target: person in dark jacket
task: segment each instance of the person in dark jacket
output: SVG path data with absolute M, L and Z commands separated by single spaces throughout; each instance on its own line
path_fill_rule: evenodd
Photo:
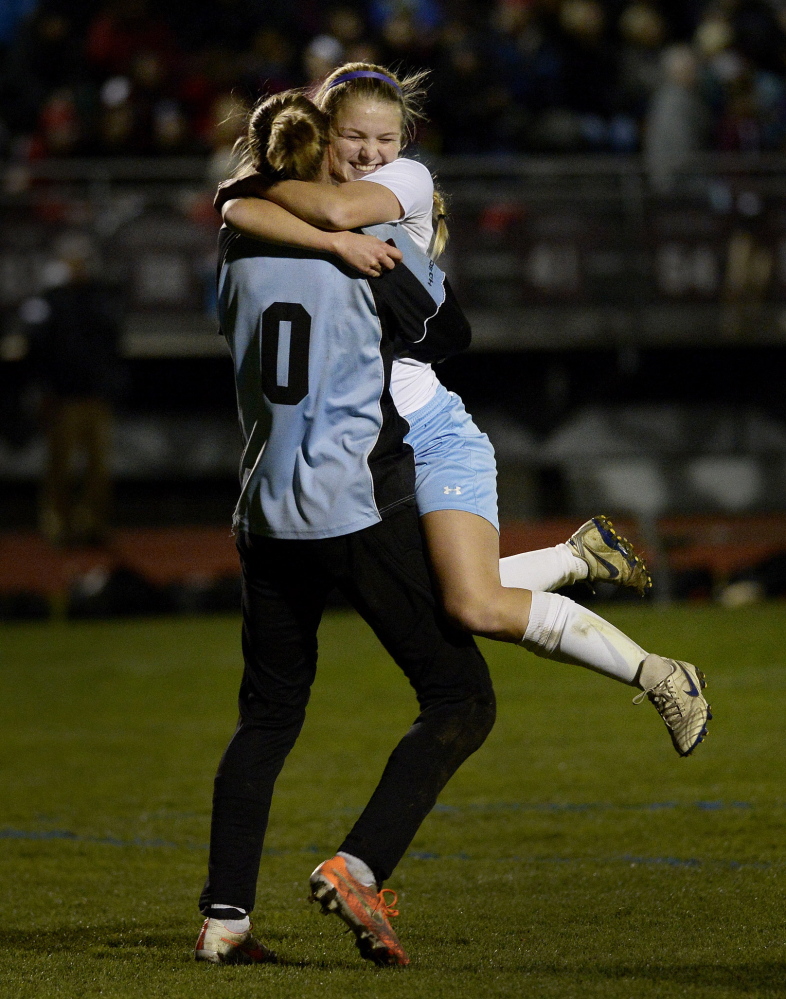
M 119 349 L 120 327 L 116 304 L 109 290 L 92 276 L 90 263 L 93 253 L 89 240 L 81 235 L 64 236 L 57 248 L 57 259 L 49 268 L 52 286 L 42 296 L 25 301 L 21 313 L 28 333 L 30 367 L 44 394 L 42 413 L 47 442 L 47 460 L 41 495 L 40 527 L 45 536 L 55 544 L 99 543 L 106 536 L 111 486 L 110 457 L 113 404 L 121 387 L 122 371 Z M 76 472 L 80 457 L 84 461 L 81 473 Z

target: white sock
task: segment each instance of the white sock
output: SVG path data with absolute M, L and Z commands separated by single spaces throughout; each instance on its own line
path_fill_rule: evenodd
M 343 858 L 346 862 L 349 873 L 362 884 L 367 887 L 376 886 L 376 880 L 374 875 L 369 866 L 362 860 L 350 854 L 339 851 L 337 855 Z
M 245 910 L 238 908 L 240 907 L 218 904 L 211 904 L 210 908 L 212 917 L 218 919 L 230 932 L 237 933 L 247 932 L 250 928 L 250 919 L 247 914 L 241 919 L 222 919 L 218 910 L 226 909 L 234 911 L 244 912 Z
M 640 665 L 647 656 L 645 651 L 618 629 L 591 611 L 561 595 L 541 592 L 533 592 L 530 616 L 525 634 L 520 644 L 537 655 L 554 660 L 585 667 L 630 684 L 634 684 Z
M 551 591 L 586 578 L 588 573 L 588 567 L 585 561 L 576 555 L 575 550 L 568 543 L 562 543 L 553 547 L 519 554 L 500 559 L 499 565 L 501 582 L 504 587 L 528 589 L 535 591 Z

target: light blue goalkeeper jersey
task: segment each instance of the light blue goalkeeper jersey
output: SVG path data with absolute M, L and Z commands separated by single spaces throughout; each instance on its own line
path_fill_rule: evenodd
M 218 292 L 219 320 L 234 360 L 240 422 L 245 441 L 241 467 L 241 493 L 234 517 L 235 528 L 282 539 L 335 537 L 371 526 L 414 494 L 414 467 L 411 449 L 402 442 L 409 425 L 397 414 L 388 390 L 393 353 L 404 350 L 423 360 L 437 360 L 469 345 L 469 328 L 439 268 L 416 248 L 404 230 L 393 224 L 372 227 L 364 231 L 395 243 L 405 260 L 381 278 L 367 279 L 331 258 L 251 240 L 226 228 L 221 229 Z

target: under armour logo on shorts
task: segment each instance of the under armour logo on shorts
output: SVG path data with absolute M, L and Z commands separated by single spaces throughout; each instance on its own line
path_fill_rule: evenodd
M 445 495 L 448 495 L 454 492 L 457 496 L 462 494 L 462 490 L 460 486 L 453 487 L 445 486 L 443 489 Z

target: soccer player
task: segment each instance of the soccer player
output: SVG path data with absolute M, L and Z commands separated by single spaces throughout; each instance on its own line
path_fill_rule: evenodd
M 587 608 L 551 591 L 580 579 L 609 581 L 643 591 L 651 584 L 645 566 L 626 540 L 617 535 L 605 517 L 589 520 L 565 544 L 500 560 L 494 453 L 487 436 L 476 427 L 457 396 L 441 386 L 430 362 L 401 354 L 392 362 L 391 393 L 399 413 L 410 424 L 406 440 L 415 450 L 417 504 L 442 603 L 454 623 L 475 634 L 522 645 L 540 656 L 585 667 L 640 689 L 633 702 L 648 696 L 663 719 L 679 755 L 689 755 L 704 736 L 711 711 L 702 693 L 704 677 L 693 665 L 653 654 Z M 335 186 L 289 179 L 276 183 L 245 176 L 221 186 L 217 200 L 229 224 L 245 234 L 305 247 L 324 247 L 327 232 L 394 220 L 403 225 L 419 248 L 437 253 L 446 241 L 444 205 L 424 164 L 398 156 L 416 111 L 424 73 L 401 79 L 382 67 L 356 62 L 341 67 L 328 76 L 313 99 L 330 117 L 332 170 Z M 310 226 L 294 234 L 280 210 Z M 254 192 L 262 198 L 237 197 Z M 374 264 L 365 273 L 378 272 Z
M 385 274 L 370 281 L 327 257 L 250 240 L 224 227 L 220 233 L 219 318 L 234 361 L 240 421 L 246 443 L 241 466 L 241 493 L 234 517 L 241 562 L 244 672 L 239 695 L 240 721 L 218 767 L 214 790 L 208 877 L 199 904 L 206 918 L 195 948 L 195 958 L 220 964 L 274 961 L 275 955 L 253 935 L 249 915 L 254 906 L 259 865 L 274 783 L 302 727 L 317 660 L 317 629 L 329 591 L 337 586 L 370 625 L 416 691 L 421 713 L 391 754 L 374 794 L 335 856 L 321 863 L 311 876 L 312 894 L 326 912 L 336 912 L 354 932 L 361 955 L 381 965 L 406 965 L 409 960 L 388 919 L 396 912 L 379 887 L 391 874 L 445 784 L 463 761 L 482 744 L 494 721 L 495 701 L 487 667 L 472 638 L 437 615 L 414 502 L 414 460 L 403 439 L 407 426 L 394 407 L 389 390 L 391 358 L 403 346 L 423 360 L 433 360 L 467 346 L 470 330 L 441 272 L 396 224 L 375 227 L 383 242 L 371 244 Z M 324 148 L 307 108 L 285 108 L 287 127 L 312 134 L 312 162 L 320 164 Z M 264 126 L 272 133 L 278 117 L 274 112 Z

